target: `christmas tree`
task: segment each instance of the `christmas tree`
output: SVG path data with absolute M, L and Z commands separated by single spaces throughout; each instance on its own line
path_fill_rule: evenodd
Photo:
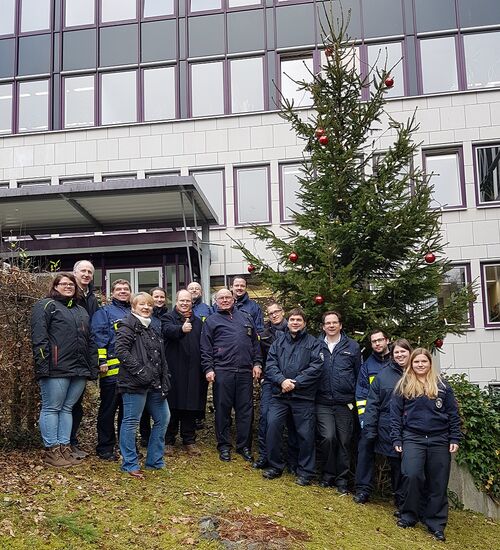
M 348 37 L 343 16 L 336 20 L 329 14 L 324 41 L 325 64 L 319 74 L 311 74 L 311 81 L 297 82 L 298 87 L 311 94 L 314 103 L 311 112 L 297 111 L 292 102 L 282 97 L 281 114 L 305 143 L 298 197 L 302 208 L 294 213 L 294 225 L 284 228 L 283 238 L 267 227 L 253 226 L 250 232 L 274 254 L 275 262 L 266 262 L 238 241 L 234 246 L 242 251 L 254 276 L 271 289 L 288 308 L 300 304 L 317 329 L 323 312 L 330 309 L 338 310 L 344 316 L 344 329 L 362 339 L 373 327 L 383 327 L 394 337 L 405 337 L 416 344 L 439 348 L 446 333 L 461 334 L 467 327 L 467 315 L 474 295 L 470 287 L 456 290 L 445 303 L 438 306 L 437 299 L 441 283 L 451 264 L 444 256 L 444 244 L 440 230 L 440 211 L 431 208 L 432 186 L 430 178 L 413 164 L 419 146 L 412 141 L 412 135 L 418 128 L 414 116 L 404 123 L 394 120 L 384 110 L 386 93 L 394 84 L 389 66 L 380 71 L 371 67 L 363 78 L 353 62 L 357 51 Z M 376 149 L 376 139 L 381 131 L 394 134 L 393 144 L 382 152 Z M 369 100 L 361 101 L 362 91 L 369 88 Z

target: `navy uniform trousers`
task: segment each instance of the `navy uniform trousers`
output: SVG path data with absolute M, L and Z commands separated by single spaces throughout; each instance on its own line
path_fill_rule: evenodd
M 116 392 L 116 382 L 100 381 L 100 401 L 97 418 L 97 440 L 96 453 L 99 455 L 105 455 L 113 452 L 117 441 L 117 434 L 119 434 L 123 417 L 123 404 L 121 395 Z M 118 411 L 118 425 L 115 430 L 115 418 Z
M 362 492 L 370 495 L 373 489 L 373 480 L 375 460 L 375 440 L 367 439 L 364 435 L 365 434 L 362 428 L 358 444 L 358 452 L 355 479 L 355 487 L 357 494 Z

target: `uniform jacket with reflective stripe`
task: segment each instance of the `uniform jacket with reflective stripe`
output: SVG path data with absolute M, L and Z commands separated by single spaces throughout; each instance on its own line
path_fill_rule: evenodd
M 255 301 L 250 299 L 247 292 L 243 296 L 235 301 L 235 309 L 242 311 L 246 313 L 251 316 L 255 325 L 258 334 L 262 333 L 264 329 L 263 315 L 260 307 Z
M 371 384 L 379 372 L 391 361 L 389 353 L 383 357 L 373 351 L 364 363 L 361 366 L 357 381 L 355 394 L 356 398 L 356 402 L 360 424 L 363 424 L 364 419 L 363 417 L 366 405 L 366 401 Z
M 202 302 L 202 298 L 201 297 L 196 300 L 193 303 L 192 311 L 195 316 L 204 322 L 210 315 L 214 313 L 214 311 L 211 307 L 206 304 Z

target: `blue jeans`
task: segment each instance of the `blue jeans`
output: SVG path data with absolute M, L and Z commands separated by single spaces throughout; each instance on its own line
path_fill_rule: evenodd
M 159 469 L 165 466 L 163 458 L 165 445 L 165 435 L 170 416 L 167 400 L 162 397 L 160 392 L 149 392 L 147 393 L 122 393 L 123 405 L 123 419 L 121 424 L 119 441 L 121 454 L 123 460 L 121 470 L 128 472 L 140 469 L 136 445 L 136 434 L 142 413 L 146 407 L 153 420 L 153 424 L 148 444 L 145 468 Z
M 59 444 L 66 445 L 70 443 L 70 438 L 72 426 L 72 408 L 84 391 L 86 383 L 86 378 L 82 377 L 70 377 L 58 378 L 44 377 L 39 380 L 39 384 L 41 392 L 42 405 L 39 420 L 39 424 L 44 447 L 52 447 Z

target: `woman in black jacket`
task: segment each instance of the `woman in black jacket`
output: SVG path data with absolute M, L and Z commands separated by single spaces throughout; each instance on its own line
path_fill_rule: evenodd
M 97 353 L 89 329 L 89 316 L 83 307 L 77 305 L 78 289 L 74 275 L 69 273 L 59 273 L 52 281 L 47 298 L 39 301 L 33 306 L 31 325 L 35 372 L 41 391 L 42 405 L 40 413 L 40 429 L 45 449 L 44 462 L 49 465 L 59 467 L 71 466 L 80 462 L 72 453 L 70 445 L 70 437 L 72 425 L 72 408 L 84 391 L 86 380 L 97 378 Z
M 154 303 L 149 293 L 141 292 L 134 296 L 131 304 L 133 312 L 119 323 L 116 338 L 115 353 L 120 361 L 120 366 L 117 381 L 117 391 L 122 395 L 124 411 L 120 434 L 120 450 L 122 457 L 122 470 L 137 478 L 144 478 L 140 468 L 135 438 L 137 429 L 143 411 L 146 407 L 154 421 L 148 443 L 145 467 L 152 469 L 159 469 L 164 467 L 165 434 L 170 415 L 166 398 L 169 387 L 169 378 L 162 337 L 151 326 L 151 319 Z

